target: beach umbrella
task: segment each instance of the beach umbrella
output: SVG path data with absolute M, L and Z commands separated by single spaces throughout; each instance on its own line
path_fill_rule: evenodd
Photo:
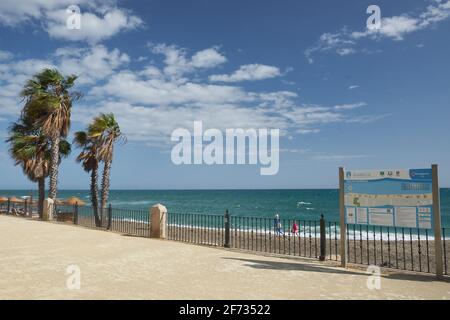
M 8 202 L 8 198 L 4 197 L 0 197 L 0 203 L 4 203 Z
M 63 204 L 70 205 L 75 205 L 77 204 L 81 206 L 85 205 L 85 202 L 80 199 L 76 197 L 71 197 L 63 202 L 65 203 Z
M 10 198 L 11 203 L 23 203 L 24 201 L 24 200 L 17 198 L 13 196 L 13 197 Z
M 60 199 L 56 199 L 54 203 L 57 205 L 62 205 L 66 204 L 66 200 Z

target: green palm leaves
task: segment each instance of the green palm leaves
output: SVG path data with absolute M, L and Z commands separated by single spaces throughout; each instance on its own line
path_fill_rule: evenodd
M 11 125 L 7 141 L 10 145 L 9 151 L 11 156 L 16 164 L 21 166 L 26 176 L 33 182 L 38 182 L 39 198 L 38 212 L 40 217 L 42 216 L 43 203 L 45 196 L 45 178 L 49 175 L 49 171 L 51 159 L 51 141 L 43 134 L 41 129 L 34 126 L 32 121 L 28 118 L 21 117 L 18 122 Z M 63 139 L 59 141 L 59 149 L 58 165 L 62 157 L 66 157 L 70 154 L 71 148 L 70 144 Z
M 42 207 L 45 195 L 45 180 L 48 176 L 50 181 L 49 192 L 49 198 L 56 199 L 59 166 L 61 159 L 70 153 L 71 146 L 65 139 L 68 135 L 70 129 L 72 104 L 82 96 L 79 92 L 72 90 L 77 78 L 75 75 L 63 76 L 57 69 L 44 69 L 26 82 L 21 93 L 24 104 L 19 120 L 11 125 L 7 141 L 10 145 L 10 153 L 16 165 L 20 165 L 29 179 L 39 183 L 39 212 L 42 216 Z M 97 225 L 101 223 L 98 213 L 99 200 L 97 179 L 98 181 L 99 164 L 103 162 L 101 201 L 101 209 L 105 208 L 108 200 L 110 181 L 110 175 L 115 143 L 125 139 L 115 118 L 112 113 L 102 114 L 94 118 L 85 131 L 75 132 L 74 143 L 81 151 L 77 158 L 77 162 L 81 163 L 83 169 L 91 174 L 91 198 Z
M 110 184 L 110 175 L 115 143 L 119 141 L 126 141 L 122 133 L 121 133 L 119 125 L 112 113 L 106 114 L 103 113 L 93 119 L 92 123 L 88 127 L 86 131 L 82 131 L 76 132 L 74 141 L 77 146 L 82 149 L 76 160 L 83 165 L 84 170 L 91 173 L 91 198 L 96 220 L 96 224 L 101 224 L 101 218 L 98 217 L 98 188 L 97 184 L 98 168 L 100 162 L 104 163 L 102 178 L 101 203 L 100 206 L 103 216 L 104 209 L 108 201 Z
M 33 124 L 33 126 L 40 129 L 43 135 L 49 138 L 51 142 L 50 159 L 50 184 L 49 197 L 55 200 L 57 192 L 58 169 L 59 159 L 59 148 L 61 138 L 67 137 L 70 127 L 70 122 L 72 102 L 80 98 L 81 94 L 75 91 L 70 90 L 73 86 L 77 77 L 73 75 L 65 77 L 55 69 L 45 69 L 37 74 L 31 79 L 26 82 L 21 94 L 25 101 L 25 105 L 22 112 L 22 117 L 30 120 Z

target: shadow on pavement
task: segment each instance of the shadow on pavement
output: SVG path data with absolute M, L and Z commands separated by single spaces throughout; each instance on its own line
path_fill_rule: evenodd
M 331 273 L 337 274 L 358 275 L 365 275 L 361 272 L 355 272 L 348 270 L 341 269 L 337 269 L 332 267 L 321 266 L 313 264 L 296 263 L 286 262 L 273 261 L 261 260 L 250 259 L 234 258 L 223 257 L 223 259 L 236 260 L 246 262 L 245 266 L 257 269 L 265 269 L 295 271 L 305 271 Z
M 335 267 L 320 266 L 320 265 L 300 262 L 296 263 L 251 259 L 235 258 L 223 257 L 223 259 L 234 260 L 246 262 L 245 266 L 257 269 L 263 269 L 295 271 L 318 272 L 352 275 L 369 275 L 364 273 L 364 271 L 359 272 L 355 272 L 348 269 L 339 269 Z M 437 279 L 435 275 L 429 274 L 424 274 L 396 272 L 389 271 L 391 272 L 388 274 L 382 274 L 381 277 L 396 280 L 431 282 L 440 281 L 450 283 L 450 278 L 448 277 Z

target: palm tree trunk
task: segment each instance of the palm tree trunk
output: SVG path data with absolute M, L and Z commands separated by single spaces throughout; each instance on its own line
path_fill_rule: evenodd
M 104 167 L 102 179 L 102 183 L 101 202 L 101 206 L 103 209 L 106 208 L 108 200 L 109 194 L 110 181 L 110 177 L 111 161 L 106 161 L 104 165 Z
M 43 215 L 44 202 L 45 198 L 45 177 L 42 177 L 38 179 L 38 209 L 39 219 L 42 219 Z
M 111 161 L 105 161 L 102 178 L 102 182 L 101 201 L 101 221 L 103 221 L 105 217 L 106 213 L 106 208 L 108 200 L 109 195 L 110 177 Z
M 98 214 L 98 187 L 97 183 L 98 177 L 98 161 L 96 161 L 96 162 L 92 169 L 91 174 L 91 182 L 90 186 L 91 196 L 91 201 L 93 208 L 96 226 L 99 227 L 101 226 L 101 221 Z
M 50 198 L 54 200 L 56 199 L 57 191 L 58 173 L 59 161 L 59 151 L 60 137 L 59 132 L 52 137 L 52 143 L 50 153 L 51 151 L 50 168 L 50 177 L 49 198 Z

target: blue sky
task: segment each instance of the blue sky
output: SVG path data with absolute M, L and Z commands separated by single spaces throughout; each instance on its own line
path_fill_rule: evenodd
M 262 188 L 311 188 L 336 187 L 338 166 L 355 169 L 428 167 L 433 163 L 440 164 L 440 186 L 450 186 L 448 129 L 450 92 L 450 4 L 450 0 L 408 1 L 187 1 L 75 1 L 37 0 L 13 1 L 5 0 L 0 3 L 0 138 L 4 141 L 9 123 L 18 117 L 21 105 L 18 93 L 25 80 L 43 67 L 57 67 L 66 74 L 79 74 L 77 89 L 85 94 L 74 106 L 72 132 L 84 128 L 91 118 L 101 112 L 114 112 L 128 138 L 127 144 L 117 146 L 113 165 L 112 189 Z M 277 128 L 281 130 L 279 173 L 273 176 L 261 176 L 258 165 L 175 166 L 170 160 L 170 133 L 177 127 L 192 128 L 193 120 L 202 120 L 208 128 Z M 7 189 L 34 187 L 8 157 L 6 143 L 0 143 L 0 188 Z M 77 149 L 61 164 L 59 188 L 88 189 L 89 177 L 75 161 Z M 382 28 L 370 33 L 366 28 L 367 8 L 372 3 L 381 7 Z M 81 30 L 67 30 L 65 23 L 67 18 L 66 7 L 77 4 L 82 11 Z

